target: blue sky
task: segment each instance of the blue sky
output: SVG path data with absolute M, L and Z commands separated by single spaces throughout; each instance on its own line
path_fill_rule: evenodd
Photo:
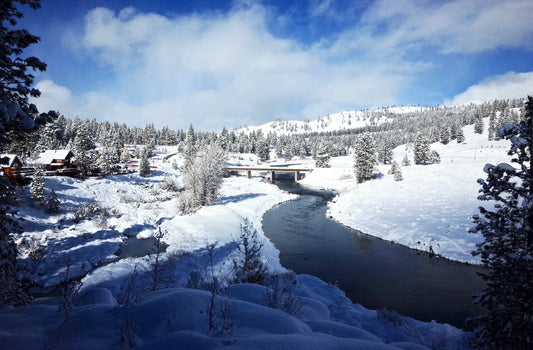
M 36 102 L 40 110 L 58 110 L 67 117 L 95 118 L 142 126 L 148 123 L 186 129 L 191 122 L 196 129 L 205 131 L 259 124 L 276 119 L 312 119 L 338 111 L 397 105 L 439 105 L 483 99 L 523 97 L 533 92 L 533 0 L 489 0 L 435 1 L 422 0 L 304 1 L 276 1 L 72 0 L 43 0 L 40 10 L 24 9 L 25 16 L 18 25 L 41 37 L 41 42 L 27 49 L 23 55 L 35 55 L 48 64 L 47 72 L 36 74 L 36 84 L 43 94 Z

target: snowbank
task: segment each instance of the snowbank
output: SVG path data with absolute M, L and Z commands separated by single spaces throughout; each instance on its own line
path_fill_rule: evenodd
M 464 128 L 466 142 L 462 145 L 453 141 L 447 145 L 436 143 L 430 146 L 441 155 L 441 163 L 430 165 L 414 165 L 401 168 L 404 181 L 394 181 L 393 176 L 386 173 L 391 165 L 380 165 L 379 169 L 382 177 L 359 184 L 355 183 L 353 176 L 353 161 L 351 157 L 345 157 L 332 160 L 332 169 L 316 169 L 303 180 L 303 184 L 332 188 L 340 192 L 330 205 L 330 215 L 343 224 L 368 234 L 424 251 L 432 251 L 444 257 L 457 261 L 480 264 L 479 257 L 474 257 L 470 254 L 483 237 L 467 232 L 473 225 L 471 217 L 477 213 L 480 205 L 491 205 L 477 200 L 479 188 L 477 178 L 485 178 L 483 171 L 485 163 L 491 162 L 498 163 L 510 160 L 506 153 L 509 147 L 508 141 L 487 141 L 487 134 L 474 134 L 472 125 Z M 412 159 L 412 150 L 403 145 L 394 149 L 394 158 L 400 165 L 406 153 Z

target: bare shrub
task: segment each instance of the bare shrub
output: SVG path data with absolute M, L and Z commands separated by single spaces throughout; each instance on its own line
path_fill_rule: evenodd
M 297 275 L 291 271 L 290 272 L 272 275 L 266 279 L 265 284 L 267 290 L 264 296 L 264 302 L 266 306 L 273 308 L 278 309 L 290 314 L 295 315 L 299 314 L 302 306 L 302 298 L 296 294 L 296 288 L 298 284 Z

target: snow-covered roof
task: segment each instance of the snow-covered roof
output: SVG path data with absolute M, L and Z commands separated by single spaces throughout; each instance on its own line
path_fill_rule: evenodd
M 6 158 L 7 157 L 9 159 L 7 164 L 1 164 L 2 166 L 6 166 L 10 167 L 12 166 L 14 161 L 18 158 L 21 163 L 23 163 L 22 162 L 18 156 L 14 154 L 0 154 L 0 159 Z
M 58 159 L 66 159 L 71 151 L 69 150 L 47 150 L 42 153 L 39 156 L 36 160 L 37 165 L 38 164 L 49 164 L 53 162 L 53 160 Z

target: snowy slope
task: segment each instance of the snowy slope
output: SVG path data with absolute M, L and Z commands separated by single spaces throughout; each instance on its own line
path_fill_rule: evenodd
M 386 115 L 393 113 L 398 114 L 408 113 L 422 110 L 425 107 L 408 106 L 410 107 L 390 107 L 367 111 L 344 111 L 326 116 L 310 121 L 300 121 L 296 120 L 286 121 L 276 121 L 270 122 L 257 126 L 252 126 L 236 129 L 235 133 L 239 134 L 241 132 L 248 134 L 260 130 L 265 135 L 270 132 L 274 132 L 278 135 L 295 134 L 303 133 L 336 131 L 367 127 L 368 126 L 376 126 L 387 122 L 392 119 Z
M 510 162 L 506 153 L 510 147 L 507 141 L 488 141 L 486 129 L 483 134 L 474 134 L 472 126 L 466 126 L 464 130 L 466 141 L 463 145 L 453 141 L 447 145 L 436 143 L 430 146 L 441 155 L 441 163 L 432 165 L 414 165 L 402 168 L 403 181 L 396 182 L 387 172 L 390 165 L 380 165 L 380 171 L 384 176 L 361 184 L 356 184 L 353 178 L 353 159 L 349 157 L 332 160 L 332 169 L 317 169 L 302 181 L 307 184 L 322 186 L 326 185 L 339 191 L 339 195 L 330 205 L 330 214 L 341 223 L 369 234 L 413 248 L 425 251 L 432 249 L 435 253 L 453 260 L 472 263 L 480 263 L 479 257 L 472 257 L 470 253 L 483 237 L 466 232 L 473 226 L 471 216 L 477 213 L 480 205 L 487 206 L 491 203 L 483 203 L 477 200 L 479 186 L 476 182 L 478 178 L 486 178 L 483 169 L 486 163 Z M 394 158 L 400 165 L 405 154 L 409 155 L 412 164 L 412 150 L 403 145 L 394 149 Z M 486 119 L 484 124 L 489 125 Z

